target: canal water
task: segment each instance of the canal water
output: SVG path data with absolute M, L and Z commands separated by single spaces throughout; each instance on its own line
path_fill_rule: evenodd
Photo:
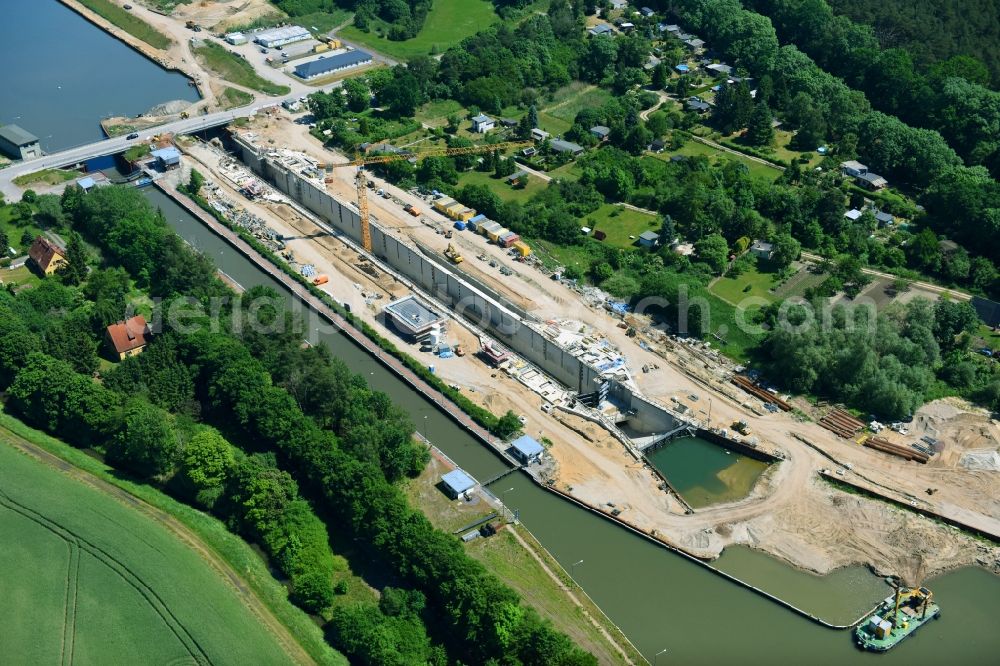
M 1000 579 L 980 569 L 962 569 L 928 581 L 943 609 L 942 618 L 886 655 L 871 655 L 855 649 L 848 632 L 826 629 L 693 563 L 540 488 L 524 475 L 516 474 L 502 480 L 507 503 L 538 538 L 651 662 L 658 651 L 666 649 L 656 662 L 690 664 L 839 664 L 859 662 L 890 664 L 995 663 L 1000 646 L 996 617 L 1000 616 Z M 833 622 L 841 621 L 856 609 L 870 607 L 890 593 L 886 586 L 857 567 L 822 578 L 808 576 L 761 554 L 740 548 L 728 551 L 720 561 L 723 568 L 772 593 L 780 595 Z M 319 338 L 352 369 L 406 410 L 419 430 L 475 477 L 488 478 L 506 466 L 493 454 L 340 333 L 323 333 Z M 161 209 L 173 228 L 243 286 L 266 285 L 286 294 L 285 289 L 159 191 L 146 190 L 150 201 Z M 294 299 L 289 295 L 290 307 L 300 307 Z
M 0 86 L 3 102 L 0 106 L 0 124 L 14 123 L 38 137 L 44 151 L 53 152 L 98 140 L 104 137 L 98 121 L 107 116 L 135 116 L 161 103 L 180 99 L 195 101 L 200 97 L 182 74 L 166 70 L 103 31 L 55 0 L 2 0 L 3 21 L 6 26 L 0 45 Z
M 757 480 L 768 467 L 766 463 L 735 452 L 698 437 L 680 437 L 647 455 L 648 460 L 667 478 L 670 483 L 691 506 L 696 509 L 719 503 L 732 502 L 744 498 L 749 494 Z

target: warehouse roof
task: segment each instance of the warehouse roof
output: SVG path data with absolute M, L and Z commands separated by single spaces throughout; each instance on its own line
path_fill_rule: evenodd
M 287 26 L 265 30 L 260 32 L 255 35 L 255 40 L 261 41 L 272 40 L 281 40 L 310 35 L 309 31 L 300 26 Z
M 172 146 L 152 151 L 151 154 L 154 158 L 159 159 L 165 162 L 175 161 L 180 159 L 180 153 L 178 149 Z
M 296 66 L 294 71 L 295 75 L 301 78 L 308 78 L 329 72 L 369 62 L 373 59 L 370 54 L 361 50 L 357 50 L 331 56 L 325 57 Z
M 16 124 L 10 124 L 0 128 L 0 137 L 15 145 L 20 146 L 28 145 L 39 141 L 39 139 Z
M 415 332 L 423 330 L 441 321 L 443 317 L 438 313 L 432 310 L 417 299 L 412 294 L 387 304 L 384 310 L 407 328 Z

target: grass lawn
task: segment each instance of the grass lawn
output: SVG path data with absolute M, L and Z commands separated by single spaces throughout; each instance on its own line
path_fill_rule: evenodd
M 201 46 L 192 49 L 207 68 L 226 80 L 236 84 L 272 95 L 286 95 L 291 91 L 288 86 L 275 84 L 259 76 L 250 63 L 229 51 L 218 43 L 205 40 Z
M 244 91 L 230 87 L 226 87 L 220 97 L 223 102 L 223 108 L 227 109 L 241 107 L 249 104 L 254 100 L 253 95 Z
M 559 565 L 529 533 L 521 527 L 507 526 L 493 537 L 475 539 L 465 547 L 468 554 L 479 561 L 520 594 L 524 601 L 553 623 L 557 629 L 566 633 L 578 645 L 594 654 L 600 664 L 620 664 L 624 662 L 619 654 L 586 618 L 578 607 L 573 604 L 562 587 L 575 585 Z M 440 476 L 449 470 L 439 461 L 433 458 L 419 477 L 406 483 L 405 491 L 412 505 L 421 510 L 437 528 L 451 532 L 495 512 L 485 501 L 470 503 L 449 500 L 437 486 Z M 577 593 L 592 616 L 602 621 L 609 634 L 616 635 L 617 631 L 589 599 Z M 559 578 L 559 584 L 552 580 L 535 558 L 511 533 L 515 528 L 531 548 Z M 630 650 L 630 656 L 634 663 L 642 663 L 642 657 Z
M 147 43 L 157 49 L 167 49 L 172 43 L 171 39 L 122 7 L 107 0 L 78 0 L 81 4 L 138 39 Z
M 492 3 L 487 0 L 435 0 L 422 28 L 414 38 L 403 41 L 391 41 L 374 32 L 364 32 L 351 25 L 338 32 L 344 39 L 362 44 L 393 58 L 405 60 L 415 56 L 441 52 L 499 20 L 494 10 Z
M 484 185 L 488 187 L 500 197 L 504 202 L 515 201 L 525 202 L 538 192 L 546 188 L 546 183 L 537 177 L 529 175 L 526 186 L 516 189 L 507 184 L 503 179 L 494 179 L 490 173 L 475 171 L 461 173 L 459 180 L 459 186 L 474 185 Z
M 735 154 L 726 152 L 692 139 L 688 139 L 684 145 L 678 150 L 656 154 L 657 158 L 667 160 L 674 155 L 682 155 L 690 157 L 698 155 L 706 156 L 714 163 L 726 160 L 733 160 L 738 161 L 746 165 L 751 175 L 756 177 L 765 178 L 771 181 L 775 180 L 782 174 L 779 169 L 750 159 L 742 154 Z
M 988 347 L 995 352 L 1000 351 L 1000 332 L 993 331 L 990 327 L 985 324 L 981 324 L 974 333 L 974 349 L 978 349 L 982 347 Z
M 613 204 L 605 204 L 585 218 L 584 222 L 595 230 L 603 231 L 607 236 L 602 243 L 623 248 L 630 248 L 637 247 L 637 238 L 643 231 L 659 231 L 660 221 L 658 217 Z
M 780 286 L 775 289 L 775 297 L 783 299 L 793 297 L 803 297 L 807 289 L 817 287 L 829 276 L 821 272 L 813 272 L 810 268 L 815 268 L 814 264 L 804 262 L 796 273 L 790 277 Z
M 0 413 L 0 485 L 3 489 L 0 519 L 4 520 L 3 535 L 17 534 L 0 553 L 5 572 L 15 572 L 10 559 L 19 550 L 47 547 L 34 557 L 31 576 L 6 575 L 0 584 L 0 608 L 7 654 L 34 655 L 40 650 L 59 652 L 66 601 L 65 592 L 71 573 L 60 553 L 78 561 L 75 640 L 79 660 L 100 663 L 137 663 L 149 661 L 148 654 L 175 654 L 177 639 L 163 619 L 166 609 L 175 628 L 183 627 L 214 663 L 291 663 L 291 657 L 251 611 L 230 584 L 189 545 L 163 526 L 164 521 L 176 520 L 196 535 L 199 547 L 207 547 L 230 565 L 317 663 L 342 664 L 347 662 L 326 644 L 319 629 L 306 614 L 289 604 L 286 591 L 270 574 L 263 560 L 218 520 L 170 498 L 148 485 L 133 483 L 90 456 L 29 427 L 5 413 Z M 76 472 L 60 472 L 17 451 L 10 442 L 30 442 L 96 477 L 85 484 L 73 476 Z M 93 486 L 103 480 L 146 503 L 115 497 Z M 57 614 L 59 630 L 53 634 L 31 619 L 41 614 Z M 11 501 L 32 510 L 35 520 L 14 520 Z M 45 581 L 58 581 L 64 592 L 56 601 L 46 590 Z M 86 549 L 65 539 L 68 531 L 86 540 L 96 548 Z M 13 520 L 21 527 L 13 533 L 5 525 Z M 192 662 L 186 651 L 174 663 Z M 159 601 L 149 602 L 149 592 L 157 593 Z M 44 522 L 46 536 L 34 528 Z M 120 567 L 127 564 L 131 575 Z
M 788 148 L 788 146 L 793 136 L 791 131 L 783 130 L 778 129 L 774 133 L 775 137 L 773 151 L 775 156 L 779 159 L 790 163 L 796 160 L 803 155 L 803 152 Z M 812 156 L 807 164 L 800 165 L 803 170 L 811 169 L 818 165 L 824 157 L 813 151 L 810 151 Z
M 41 234 L 42 230 L 34 221 L 26 222 L 19 219 L 13 221 L 14 209 L 13 205 L 0 206 L 0 228 L 8 237 L 9 245 L 14 247 L 17 252 L 16 255 L 12 255 L 4 248 L 0 256 L 20 256 L 26 254 L 31 242 L 22 245 L 21 238 L 27 231 L 33 242 L 34 237 Z M 6 282 L 9 272 L 5 269 L 2 274 Z
M 78 172 L 58 169 L 46 169 L 22 175 L 13 179 L 13 183 L 21 187 L 25 187 L 35 184 L 56 185 L 73 179 L 81 175 Z
M 610 92 L 593 86 L 574 82 L 556 92 L 553 102 L 540 110 L 540 114 L 543 113 L 551 117 L 567 122 L 572 123 L 578 113 L 585 108 L 598 108 L 603 106 L 612 96 Z
M 576 161 L 571 161 L 559 167 L 550 170 L 545 173 L 554 179 L 578 180 L 581 175 L 581 171 Z
M 589 243 L 596 243 L 596 241 L 588 241 L 578 245 L 563 246 L 538 238 L 526 238 L 528 243 L 535 251 L 544 264 L 551 268 L 560 265 L 566 267 L 573 266 L 585 272 L 589 269 L 594 256 L 588 248 Z
M 775 285 L 777 273 L 759 262 L 754 267 L 733 278 L 726 276 L 717 279 L 710 288 L 713 293 L 723 299 L 733 304 L 738 304 L 744 299 L 752 296 L 762 298 L 770 302 L 774 301 L 775 297 L 769 290 Z
M 0 614 L 4 627 L 5 654 L 14 655 L 58 656 L 64 651 L 84 663 L 188 663 L 192 661 L 264 663 L 287 663 L 292 657 L 245 605 L 230 581 L 222 576 L 193 548 L 140 508 L 24 454 L 12 444 L 20 436 L 5 427 L 0 429 L 0 529 L 8 537 L 0 553 L 3 575 Z M 2 425 L 9 426 L 15 420 L 3 415 Z
M 445 100 L 438 100 L 429 102 L 420 107 L 415 114 L 415 119 L 419 122 L 432 126 L 445 126 L 449 115 L 455 114 L 464 119 L 467 114 L 464 108 L 458 101 L 451 99 Z

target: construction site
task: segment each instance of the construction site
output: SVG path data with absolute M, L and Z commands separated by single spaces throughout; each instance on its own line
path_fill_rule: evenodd
M 805 570 L 822 573 L 853 564 L 866 564 L 878 572 L 928 575 L 974 563 L 1000 572 L 1000 493 L 1000 428 L 989 415 L 952 400 L 926 404 L 909 423 L 877 428 L 833 407 L 778 394 L 702 341 L 674 337 L 596 290 L 556 279 L 533 256 L 529 243 L 445 196 L 401 190 L 358 169 L 359 162 L 326 149 L 286 112 L 275 108 L 232 130 L 233 144 L 183 139 L 184 164 L 207 175 L 206 198 L 221 214 L 248 231 L 334 299 L 476 403 L 499 415 L 511 410 L 520 416 L 523 432 L 546 445 L 545 463 L 536 470 L 545 484 L 695 556 L 710 559 L 732 544 L 748 544 Z M 645 454 L 681 435 L 702 437 L 734 454 L 755 457 L 768 465 L 744 497 L 694 509 L 670 484 L 671 474 L 654 468 Z M 843 492 L 852 485 L 868 495 Z

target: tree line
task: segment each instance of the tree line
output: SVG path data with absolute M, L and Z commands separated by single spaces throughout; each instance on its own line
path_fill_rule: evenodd
M 20 293 L 0 292 L 0 374 L 12 408 L 26 420 L 78 446 L 96 447 L 114 464 L 220 516 L 233 529 L 261 545 L 290 583 L 291 599 L 309 611 L 330 616 L 327 632 L 331 644 L 362 663 L 484 663 L 492 659 L 521 663 L 595 663 L 520 601 L 517 595 L 466 553 L 454 537 L 435 530 L 422 514 L 410 507 L 395 483 L 422 470 L 428 453 L 411 439 L 412 425 L 405 414 L 322 348 L 302 348 L 303 325 L 286 312 L 277 293 L 254 288 L 238 299 L 216 278 L 211 262 L 178 240 L 162 218 L 134 188 L 109 187 L 84 194 L 74 187 L 64 196 L 71 225 L 102 252 L 103 264 L 90 270 L 81 286 L 68 286 L 52 278 Z M 142 354 L 119 363 L 95 382 L 90 368 L 73 367 L 80 348 L 96 351 L 104 323 L 97 313 L 114 312 L 121 318 L 133 287 L 206 305 L 225 296 L 221 327 L 194 310 L 187 328 L 158 334 Z M 329 545 L 329 530 L 351 540 L 385 573 L 390 585 L 379 604 L 338 605 L 333 602 L 344 583 Z M 49 330 L 75 322 L 70 344 Z M 254 319 L 269 332 L 229 323 Z M 192 274 L 176 275 L 176 266 L 185 266 Z M 153 315 L 154 320 L 171 302 L 168 298 Z

